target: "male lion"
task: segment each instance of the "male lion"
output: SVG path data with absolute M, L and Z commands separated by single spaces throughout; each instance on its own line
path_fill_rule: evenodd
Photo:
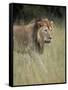
M 48 19 L 37 19 L 32 23 L 27 24 L 29 25 L 13 25 L 13 30 L 15 34 L 15 36 L 17 40 L 18 43 L 23 45 L 27 47 L 29 46 L 29 48 L 32 44 L 32 42 L 34 46 L 35 44 L 35 48 L 36 46 L 38 50 L 42 50 L 43 52 L 44 44 L 46 43 L 50 43 L 51 42 L 51 38 L 52 38 L 50 34 L 50 32 L 53 28 L 53 21 L 49 21 Z

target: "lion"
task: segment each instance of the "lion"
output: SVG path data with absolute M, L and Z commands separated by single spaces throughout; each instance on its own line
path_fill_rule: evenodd
M 33 44 L 36 48 L 36 50 L 39 49 L 37 50 L 42 50 L 43 52 L 44 44 L 46 43 L 50 43 L 52 38 L 50 34 L 50 33 L 53 29 L 53 24 L 54 22 L 47 19 L 47 18 L 45 19 L 36 19 L 33 23 L 29 23 L 28 25 L 23 24 L 25 25 L 20 24 L 22 25 L 13 25 L 13 30 L 15 34 L 15 36 L 17 40 L 17 41 L 20 45 L 21 41 L 23 43 L 21 44 L 27 47 L 32 45 L 33 42 Z

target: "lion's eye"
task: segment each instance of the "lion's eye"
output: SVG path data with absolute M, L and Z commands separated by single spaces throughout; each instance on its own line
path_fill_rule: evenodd
M 46 28 L 44 31 L 48 32 L 47 31 Z

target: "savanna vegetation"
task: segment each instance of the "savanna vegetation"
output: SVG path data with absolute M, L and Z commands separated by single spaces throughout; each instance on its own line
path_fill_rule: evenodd
M 45 44 L 44 50 L 42 54 L 39 53 L 34 50 L 29 49 L 25 47 L 23 47 L 22 42 L 23 42 L 21 37 L 19 43 L 16 37 L 15 38 L 15 33 L 13 33 L 14 46 L 13 53 L 13 62 L 14 64 L 13 69 L 14 81 L 14 85 L 24 85 L 39 84 L 56 83 L 61 83 L 65 82 L 65 7 L 55 6 L 44 6 L 46 5 L 42 6 L 36 5 L 37 6 L 31 5 L 23 5 L 14 4 L 13 9 L 13 23 L 20 25 L 21 24 L 24 22 L 24 24 L 28 24 L 34 19 L 39 18 L 37 17 L 42 17 L 47 18 L 54 21 L 55 25 L 54 29 L 51 33 L 52 37 L 52 39 L 51 43 L 47 44 Z

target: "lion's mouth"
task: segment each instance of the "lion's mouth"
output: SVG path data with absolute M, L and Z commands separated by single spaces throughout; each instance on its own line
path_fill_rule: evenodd
M 45 40 L 45 43 L 51 43 L 51 38 L 52 40 L 51 36 L 49 39 Z
M 46 43 L 50 43 L 52 41 L 50 40 L 46 41 L 44 42 Z

